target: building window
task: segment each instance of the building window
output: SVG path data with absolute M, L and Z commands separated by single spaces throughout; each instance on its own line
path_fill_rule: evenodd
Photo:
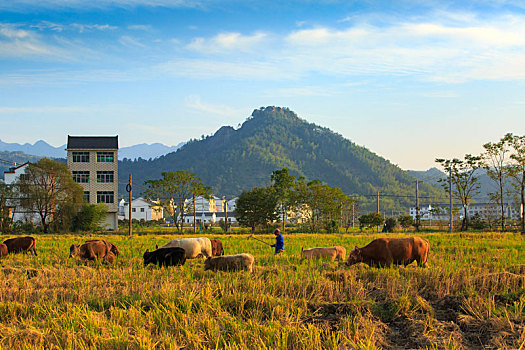
M 113 183 L 114 181 L 114 172 L 112 171 L 97 171 L 97 183 Z
M 136 212 L 136 208 L 132 208 L 132 212 Z
M 78 183 L 89 183 L 89 171 L 74 171 L 72 172 L 73 176 L 73 180 Z
M 144 212 L 144 208 L 140 208 L 140 211 L 143 212 Z
M 29 181 L 29 175 L 24 173 L 21 173 L 19 177 L 21 181 Z
M 97 203 L 114 203 L 114 192 L 112 191 L 97 191 Z
M 87 203 L 91 202 L 90 201 L 90 195 L 89 191 L 84 191 L 83 201 Z
M 97 162 L 102 163 L 113 163 L 114 161 L 114 153 L 112 152 L 97 152 Z
M 89 152 L 72 152 L 72 154 L 73 162 L 88 163 L 89 163 Z

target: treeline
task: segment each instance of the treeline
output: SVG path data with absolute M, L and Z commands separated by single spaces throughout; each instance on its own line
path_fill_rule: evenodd
M 496 208 L 499 212 L 498 224 L 503 232 L 506 228 L 506 206 L 518 203 L 516 207 L 520 206 L 520 231 L 525 234 L 525 136 L 519 136 L 508 133 L 496 142 L 489 142 L 483 145 L 484 151 L 478 155 L 467 154 L 461 159 L 457 158 L 449 159 L 439 158 L 435 160 L 449 176 L 439 181 L 445 190 L 450 193 L 461 203 L 463 210 L 461 230 L 467 230 L 474 220 L 479 226 L 484 220 L 490 220 L 493 212 L 492 208 Z M 488 192 L 487 210 L 478 214 L 474 217 L 470 217 L 468 210 L 469 206 L 474 202 L 474 198 L 480 193 L 481 186 L 480 181 L 480 172 L 483 168 L 492 181 L 494 190 Z M 505 201 L 509 197 L 514 199 L 511 203 Z

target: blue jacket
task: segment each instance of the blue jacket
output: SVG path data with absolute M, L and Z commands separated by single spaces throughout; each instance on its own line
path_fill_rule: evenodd
M 276 236 L 276 243 L 271 247 L 275 247 L 275 252 L 277 252 L 280 250 L 284 250 L 284 239 L 282 234 L 280 234 Z

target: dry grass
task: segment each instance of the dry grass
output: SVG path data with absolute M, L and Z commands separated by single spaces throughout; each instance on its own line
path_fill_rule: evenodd
M 522 237 L 517 234 L 482 234 L 442 234 L 424 235 L 432 243 L 428 269 L 420 269 L 412 266 L 380 269 L 311 260 L 300 262 L 300 247 L 343 245 L 348 249 L 356 245 L 362 246 L 376 236 L 365 235 L 292 235 L 285 237 L 287 253 L 275 257 L 268 247 L 241 235 L 221 236 L 227 254 L 250 252 L 256 259 L 254 272 L 203 272 L 203 260 L 192 260 L 182 267 L 142 267 L 142 251 L 168 241 L 174 235 L 142 236 L 130 239 L 117 235 L 106 238 L 118 245 L 122 254 L 111 267 L 103 264 L 85 264 L 68 258 L 68 245 L 94 237 L 86 236 L 37 236 L 38 256 L 16 255 L 3 259 L 0 275 L 0 348 L 5 349 L 342 349 L 517 349 L 525 343 L 525 254 Z M 269 242 L 272 236 L 262 236 Z

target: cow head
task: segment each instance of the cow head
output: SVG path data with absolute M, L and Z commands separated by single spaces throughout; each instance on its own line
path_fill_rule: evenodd
M 70 246 L 70 253 L 69 258 L 79 256 L 80 252 L 80 246 L 74 244 Z
M 212 268 L 212 259 L 213 258 L 209 257 L 204 261 L 204 271 L 209 270 Z
M 152 263 L 152 259 L 154 254 L 152 253 L 154 252 L 149 252 L 149 249 L 148 249 L 144 252 L 143 256 L 144 266 L 146 266 L 151 263 Z
M 120 254 L 119 250 L 117 246 L 113 244 L 111 244 L 111 250 L 110 250 L 115 256 L 119 256 Z
M 347 266 L 353 265 L 362 261 L 361 250 L 361 249 L 356 246 L 355 246 L 353 250 L 351 251 L 347 260 L 346 263 Z

